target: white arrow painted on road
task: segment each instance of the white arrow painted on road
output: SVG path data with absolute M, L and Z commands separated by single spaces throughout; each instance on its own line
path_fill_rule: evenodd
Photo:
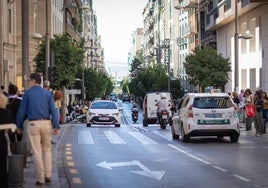
M 139 171 L 130 171 L 130 172 L 145 176 L 159 180 L 161 180 L 164 175 L 167 172 L 165 171 L 152 171 L 145 166 L 139 161 L 135 160 L 131 160 L 133 161 L 126 162 L 122 162 L 108 163 L 105 161 L 101 162 L 96 165 L 107 169 L 112 170 L 112 167 L 129 166 L 134 165 L 136 165 L 143 170 Z

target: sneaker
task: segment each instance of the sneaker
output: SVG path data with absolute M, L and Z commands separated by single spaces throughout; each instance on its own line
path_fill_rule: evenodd
M 41 186 L 45 184 L 39 181 L 38 180 L 35 184 L 37 186 Z
M 51 183 L 51 178 L 47 177 L 45 177 L 45 183 L 47 184 Z

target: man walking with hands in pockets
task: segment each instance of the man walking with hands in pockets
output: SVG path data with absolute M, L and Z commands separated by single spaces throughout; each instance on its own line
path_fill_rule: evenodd
M 27 81 L 28 86 L 29 90 L 24 93 L 17 115 L 17 132 L 22 134 L 23 125 L 24 121 L 28 118 L 28 123 L 27 130 L 33 154 L 34 162 L 35 175 L 37 179 L 36 185 L 42 185 L 45 183 L 51 183 L 52 167 L 51 135 L 52 125 L 53 127 L 53 134 L 57 135 L 60 128 L 58 119 L 58 114 L 55 108 L 52 93 L 44 89 L 40 86 L 41 82 L 41 76 L 36 73 L 32 73 L 29 77 Z

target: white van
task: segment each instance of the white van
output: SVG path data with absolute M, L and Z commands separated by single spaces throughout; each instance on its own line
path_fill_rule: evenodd
M 167 109 L 169 112 L 169 117 L 171 117 L 171 113 L 170 109 L 171 108 L 173 103 L 173 99 L 171 93 L 167 92 L 147 92 L 145 96 L 143 102 L 143 126 L 146 127 L 149 125 L 147 124 L 155 124 L 157 121 L 157 107 L 156 105 L 157 101 L 161 99 L 160 97 L 160 93 L 165 93 L 166 97 L 170 102 L 170 108 Z

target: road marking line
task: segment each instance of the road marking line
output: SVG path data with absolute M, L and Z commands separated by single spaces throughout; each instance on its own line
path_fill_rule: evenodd
M 70 151 L 65 151 L 65 155 L 72 155 L 72 152 Z
M 233 174 L 233 176 L 241 180 L 248 182 L 252 181 L 244 177 L 237 174 Z
M 69 171 L 70 174 L 78 174 L 78 173 L 77 169 L 74 169 L 70 168 Z
M 66 160 L 71 161 L 73 160 L 73 157 L 71 156 L 66 156 Z
M 212 167 L 224 172 L 228 172 L 229 171 L 221 167 L 213 165 L 209 162 L 195 156 L 177 147 L 172 145 L 173 144 L 167 144 L 171 147 L 182 153 L 183 153 L 188 156 L 201 162 L 209 165 L 212 166 Z M 250 182 L 251 180 L 237 174 L 235 174 L 231 175 L 243 181 Z
M 70 167 L 71 166 L 75 166 L 75 163 L 73 162 L 67 162 L 67 166 Z
M 94 142 L 91 135 L 90 131 L 86 130 L 79 130 L 78 133 L 78 144 L 94 144 Z
M 110 143 L 115 144 L 126 144 L 126 142 L 117 134 L 113 131 L 103 131 L 104 134 L 109 141 Z
M 139 132 L 127 132 L 134 137 L 143 144 L 156 144 L 158 143 L 148 137 Z
M 79 178 L 72 178 L 72 182 L 77 184 L 81 184 L 82 182 L 83 181 Z
M 189 153 L 179 148 L 172 145 L 173 144 L 168 144 L 169 146 L 182 153 L 183 153 L 188 156 L 201 162 L 205 164 L 208 164 L 209 166 L 210 162 L 204 160 Z
M 229 171 L 223 168 L 218 166 L 212 165 L 213 168 L 214 166 L 214 168 L 223 172 L 226 172 Z

